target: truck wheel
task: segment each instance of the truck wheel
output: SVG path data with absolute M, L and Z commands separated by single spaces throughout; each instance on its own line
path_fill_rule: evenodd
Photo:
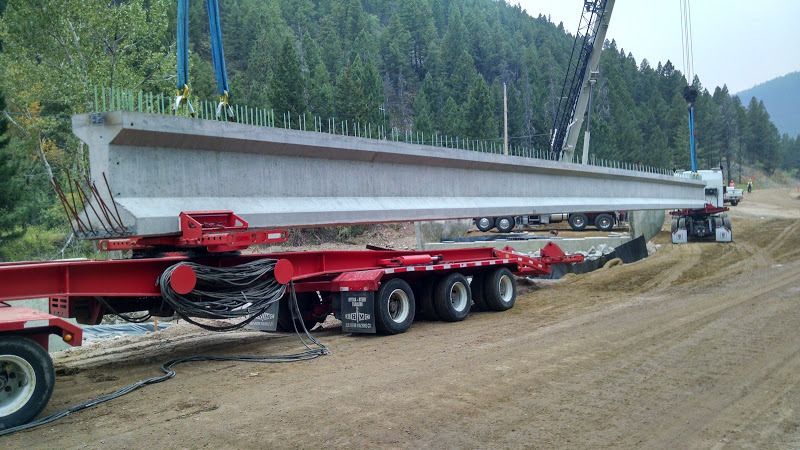
M 595 219 L 595 226 L 598 230 L 602 231 L 607 232 L 612 230 L 614 226 L 614 219 L 611 215 L 607 214 L 599 214 Z
M 496 227 L 499 232 L 504 233 L 508 233 L 512 231 L 515 225 L 514 217 L 501 217 L 496 220 Z
M 409 284 L 405 281 L 399 278 L 395 278 L 383 283 L 378 292 L 375 304 L 376 327 L 378 332 L 384 334 L 396 334 L 406 332 L 411 325 L 415 316 L 415 300 L 413 292 Z
M 588 220 L 587 216 L 582 213 L 575 213 L 569 215 L 568 222 L 569 226 L 575 231 L 582 231 L 586 228 Z
M 733 206 L 737 206 L 739 202 L 738 200 L 734 200 L 736 201 L 732 201 L 731 204 Z
M 454 322 L 464 320 L 470 312 L 472 300 L 469 282 L 465 276 L 459 273 L 452 273 L 438 282 L 434 291 L 434 303 L 438 316 L 443 320 L 449 322 Z
M 495 219 L 492 217 L 483 217 L 476 219 L 476 226 L 480 232 L 487 232 L 491 230 L 491 229 L 495 227 Z
M 415 312 L 415 316 L 425 320 L 433 321 L 440 320 L 435 310 L 433 300 L 434 278 L 428 276 L 427 278 L 419 280 L 413 287 L 417 307 Z
M 504 311 L 513 307 L 516 299 L 516 284 L 513 275 L 509 269 L 502 267 L 487 274 L 484 283 L 484 301 L 489 309 L 495 311 Z
M 0 430 L 9 428 L 26 423 L 34 418 L 44 409 L 52 394 L 55 382 L 55 375 L 52 361 L 49 355 L 40 345 L 29 339 L 20 337 L 6 337 L 0 339 Z
M 485 273 L 476 273 L 472 278 L 470 283 L 470 287 L 471 295 L 473 303 L 472 310 L 483 311 L 487 309 L 485 303 L 483 299 L 484 295 L 484 287 Z
M 287 291 L 286 295 L 279 301 L 279 310 L 277 324 L 278 331 L 287 332 L 295 332 L 295 326 L 297 331 L 302 332 L 303 325 L 309 331 L 319 322 L 314 319 L 303 318 L 302 321 L 295 319 L 296 324 L 293 324 L 293 320 L 291 308 L 289 303 L 291 294 Z M 297 303 L 301 314 L 305 315 L 313 309 L 314 305 L 319 303 L 319 298 L 316 292 L 302 292 L 296 293 Z

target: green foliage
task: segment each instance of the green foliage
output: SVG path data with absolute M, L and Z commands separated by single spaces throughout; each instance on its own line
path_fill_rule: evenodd
M 289 112 L 294 117 L 306 112 L 304 78 L 300 68 L 299 59 L 291 37 L 286 37 L 273 69 L 273 75 L 270 80 L 270 105 L 276 110 L 282 112 Z
M 131 0 L 123 2 L 110 2 L 106 0 L 33 0 L 9 2 L 0 22 L 0 35 L 3 45 L 0 61 L 3 67 L 3 88 L 15 101 L 54 100 L 68 104 L 73 112 L 85 112 L 96 86 L 133 88 L 157 91 L 170 87 L 169 77 L 175 60 L 172 52 L 174 39 L 167 34 L 175 6 L 172 0 Z
M 482 77 L 476 77 L 468 93 L 465 118 L 466 120 L 466 137 L 477 139 L 490 139 L 498 136 L 498 127 L 494 109 L 492 96 L 486 83 Z
M 383 118 L 379 109 L 383 103 L 382 92 L 382 84 L 376 68 L 370 61 L 363 62 L 361 56 L 356 56 L 352 64 L 345 67 L 340 76 L 335 89 L 335 115 L 340 119 L 352 122 L 379 124 Z
M 3 252 L 4 244 L 20 236 L 24 231 L 22 198 L 23 198 L 22 184 L 18 172 L 19 166 L 14 155 L 9 147 L 9 138 L 7 134 L 8 122 L 5 117 L 0 117 L 0 260 L 7 259 Z M 5 98 L 0 93 L 0 110 L 5 110 Z

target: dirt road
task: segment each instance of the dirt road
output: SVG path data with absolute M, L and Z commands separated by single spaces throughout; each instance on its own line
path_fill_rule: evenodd
M 413 448 L 520 447 L 798 448 L 800 439 L 800 202 L 788 190 L 753 193 L 734 210 L 734 243 L 671 246 L 666 235 L 660 236 L 661 251 L 645 261 L 538 286 L 521 295 L 515 308 L 505 313 L 475 313 L 462 323 L 416 323 L 407 334 L 391 337 L 354 337 L 326 331 L 318 334 L 334 354 L 311 362 L 282 365 L 259 365 L 240 363 L 198 363 L 179 367 L 178 377 L 39 429 L 0 439 L 3 448 L 139 448 L 143 447 L 208 448 L 409 447 Z M 116 365 L 60 377 L 49 412 L 158 371 L 157 362 L 177 355 L 161 353 L 149 361 L 128 361 L 123 354 Z M 235 352 L 274 354 L 298 349 L 293 336 L 261 340 L 244 339 Z M 192 352 L 218 352 L 195 342 Z

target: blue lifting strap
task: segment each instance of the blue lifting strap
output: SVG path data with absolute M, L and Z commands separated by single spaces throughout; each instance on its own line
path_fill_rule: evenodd
M 176 112 L 184 103 L 187 107 L 191 115 L 194 114 L 194 110 L 189 99 L 190 91 L 188 81 L 189 64 L 188 51 L 189 8 L 189 0 L 178 0 L 177 23 L 177 69 L 176 86 L 177 92 L 173 108 Z
M 177 21 L 177 78 L 176 87 L 179 91 L 184 89 L 188 82 L 189 61 L 188 54 L 188 49 L 189 9 L 189 0 L 178 0 Z
M 229 103 L 229 89 L 225 62 L 218 0 L 206 0 L 211 44 L 212 61 L 215 73 L 215 78 L 217 82 L 217 91 L 220 99 L 216 112 L 217 116 L 225 115 L 233 118 L 233 110 Z M 177 92 L 174 107 L 176 111 L 185 103 L 190 113 L 194 115 L 194 110 L 189 99 L 190 92 L 189 85 L 189 51 L 188 47 L 189 37 L 189 0 L 178 0 L 177 23 L 177 69 L 176 86 Z
M 211 43 L 212 62 L 215 72 L 215 76 L 217 83 L 217 89 L 220 100 L 216 112 L 218 117 L 224 113 L 231 117 L 233 116 L 233 111 L 229 104 L 229 89 L 224 55 L 222 35 L 220 20 L 218 0 L 207 0 L 206 2 L 209 21 L 209 27 Z

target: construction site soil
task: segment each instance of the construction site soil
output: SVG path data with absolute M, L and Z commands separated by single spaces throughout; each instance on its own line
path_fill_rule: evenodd
M 171 448 L 371 448 L 536 447 L 776 448 L 800 448 L 800 201 L 793 190 L 755 191 L 733 210 L 734 244 L 699 243 L 673 247 L 666 232 L 656 238 L 662 249 L 645 261 L 522 288 L 515 308 L 504 313 L 475 313 L 460 323 L 418 322 L 405 334 L 390 337 L 341 335 L 338 329 L 314 332 L 333 352 L 314 361 L 288 364 L 194 363 L 178 367 L 178 377 L 40 428 L 0 439 L 2 448 L 139 448 L 152 445 Z M 57 355 L 60 377 L 46 414 L 156 373 L 161 361 L 188 354 L 279 354 L 300 350 L 296 337 L 246 332 L 216 335 L 182 331 L 182 326 L 154 335 Z

